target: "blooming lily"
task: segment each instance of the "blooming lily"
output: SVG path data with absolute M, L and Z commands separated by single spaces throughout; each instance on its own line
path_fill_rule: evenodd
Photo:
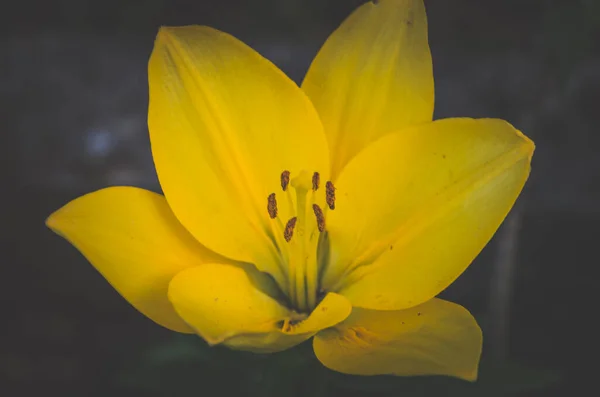
M 300 88 L 255 51 L 228 34 L 201 25 L 160 29 L 149 63 L 149 132 L 154 161 L 164 196 L 134 187 L 110 187 L 75 199 L 49 217 L 46 224 L 77 247 L 115 289 L 139 311 L 162 326 L 178 332 L 199 334 L 208 343 L 257 352 L 275 352 L 290 348 L 312 337 L 316 357 L 327 367 L 346 374 L 449 375 L 471 380 L 476 378 L 483 336 L 474 318 L 461 306 L 436 298 L 467 267 L 489 241 L 513 205 L 528 176 L 534 143 L 503 120 L 455 118 L 432 121 L 434 98 L 432 62 L 428 44 L 426 15 L 422 0 L 383 0 L 362 5 L 330 36 L 314 60 Z

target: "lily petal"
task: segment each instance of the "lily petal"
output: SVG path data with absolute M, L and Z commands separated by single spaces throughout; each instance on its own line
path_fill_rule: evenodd
M 322 120 L 331 150 L 332 178 L 336 179 L 345 164 L 367 145 L 385 134 L 399 130 L 407 126 L 431 121 L 434 107 L 434 87 L 431 54 L 428 46 L 426 13 L 422 0 L 382 0 L 377 2 L 368 2 L 356 10 L 327 40 L 310 67 L 302 86 L 314 104 Z
M 242 334 L 234 336 L 226 340 L 224 344 L 231 348 L 252 351 L 258 353 L 270 353 L 285 350 L 294 346 L 308 339 L 321 330 L 334 326 L 344 320 L 352 312 L 352 307 L 349 301 L 342 296 L 334 293 L 328 293 L 325 297 L 305 320 L 295 323 L 292 322 L 287 328 L 283 327 L 272 332 L 257 334 Z
M 158 324 L 175 331 L 189 333 L 194 333 L 176 313 L 167 297 L 168 284 L 177 273 L 191 266 L 197 266 L 207 261 L 216 262 L 220 257 L 199 244 L 176 219 L 163 196 L 149 191 L 132 187 L 111 187 L 87 194 L 72 201 L 52 214 L 46 221 L 47 226 L 73 244 L 126 300 L 142 313 Z
M 300 89 L 276 67 L 249 47 L 227 34 L 207 27 L 190 26 L 178 28 L 161 28 L 149 64 L 149 81 L 150 99 L 148 119 L 153 156 L 161 186 L 170 205 L 178 219 L 200 242 L 216 252 L 233 259 L 257 264 L 260 270 L 269 272 L 284 286 L 284 269 L 280 269 L 267 208 L 269 193 L 281 191 L 281 173 L 287 169 L 293 176 L 304 170 L 320 172 L 325 178 L 329 169 L 327 145 L 319 118 L 310 101 Z
M 180 316 L 202 337 L 210 344 L 222 343 L 232 348 L 264 353 L 284 350 L 302 342 L 324 328 L 330 327 L 344 320 L 351 313 L 351 306 L 348 300 L 337 294 L 328 294 L 310 316 L 295 313 L 282 304 L 281 296 L 274 281 L 251 265 L 242 264 L 234 265 L 208 264 L 186 270 L 178 274 L 172 281 L 169 288 L 169 297 Z
M 443 300 L 435 299 L 414 308 L 398 311 L 380 311 L 354 308 L 350 317 L 336 327 L 319 332 L 314 338 L 313 345 L 316 356 L 326 367 L 339 372 L 356 375 L 399 375 L 404 376 L 427 375 L 448 375 L 471 381 L 476 380 L 482 345 L 482 333 L 476 321 L 467 310 L 460 306 Z
M 331 244 L 330 266 L 324 272 L 324 289 L 345 295 L 357 307 L 384 310 L 397 310 L 415 306 L 436 296 L 460 275 L 489 241 L 511 208 L 528 177 L 535 144 L 505 121 L 493 119 L 444 119 L 383 137 L 359 154 L 344 170 L 336 186 L 336 210 L 329 212 L 327 221 Z

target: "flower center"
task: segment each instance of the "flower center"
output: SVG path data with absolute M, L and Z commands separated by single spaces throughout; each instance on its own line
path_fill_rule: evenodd
M 281 218 L 281 212 L 278 206 L 276 193 L 271 193 L 267 199 L 267 211 L 271 219 L 274 230 L 274 237 L 277 243 L 282 260 L 287 268 L 288 296 L 293 307 L 301 312 L 310 312 L 316 307 L 319 294 L 318 276 L 319 272 L 319 246 L 323 243 L 326 229 L 325 215 L 322 208 L 317 204 L 316 195 L 320 187 L 320 176 L 318 172 L 310 173 L 304 170 L 292 178 L 289 171 L 282 171 L 281 176 L 281 186 L 288 214 L 283 214 L 285 220 L 285 225 Z M 335 189 L 331 181 L 327 181 L 325 192 L 327 206 L 333 210 L 335 206 Z

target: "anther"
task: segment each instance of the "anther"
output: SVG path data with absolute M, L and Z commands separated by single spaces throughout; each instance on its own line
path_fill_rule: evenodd
M 331 210 L 335 210 L 335 188 L 332 182 L 331 181 L 327 181 L 326 186 L 326 202 L 328 206 Z
M 286 224 L 284 232 L 284 239 L 288 242 L 290 241 L 293 236 L 294 228 L 296 224 L 297 218 L 295 217 L 291 217 Z
M 290 172 L 286 170 L 282 172 L 281 177 L 281 186 L 283 191 L 286 191 L 290 181 Z
M 318 190 L 318 189 L 320 185 L 320 175 L 318 172 L 314 172 L 313 176 L 312 177 L 312 190 L 314 191 Z
M 275 193 L 271 193 L 268 197 L 268 203 L 267 207 L 268 213 L 271 219 L 273 219 L 277 217 L 278 211 L 276 197 Z
M 320 207 L 317 204 L 313 204 L 313 210 L 317 220 L 317 224 L 319 232 L 324 232 L 325 230 L 325 220 L 323 212 Z

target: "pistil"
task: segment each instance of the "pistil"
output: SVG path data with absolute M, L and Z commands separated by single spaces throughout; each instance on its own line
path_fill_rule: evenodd
M 308 301 L 312 291 L 307 290 L 307 265 L 312 255 L 307 250 L 308 240 L 307 229 L 307 195 L 312 186 L 312 178 L 308 172 L 302 171 L 299 175 L 292 179 L 291 186 L 295 189 L 296 197 L 296 218 L 297 216 L 296 229 L 297 237 L 292 244 L 293 253 L 290 259 L 290 266 L 294 269 L 295 277 L 295 302 L 299 310 L 308 312 L 311 308 Z

